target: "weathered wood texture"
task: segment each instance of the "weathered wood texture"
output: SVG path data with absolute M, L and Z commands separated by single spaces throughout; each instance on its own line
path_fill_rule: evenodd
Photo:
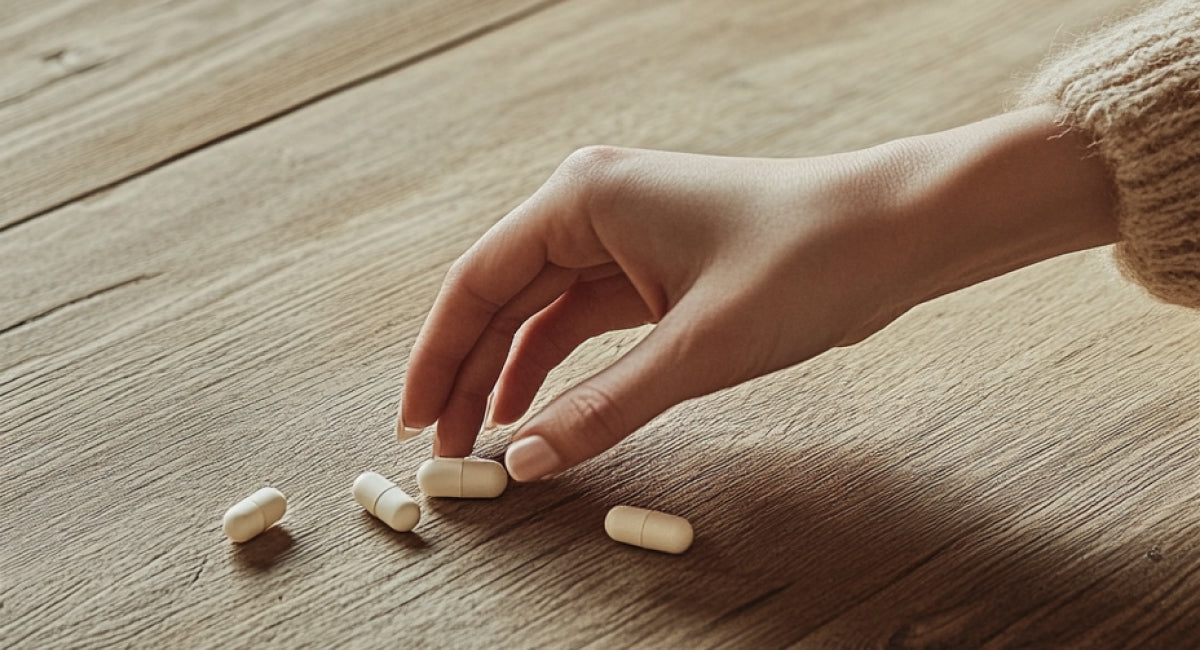
M 1075 32 L 1129 2 L 789 2 L 563 2 L 450 48 L 408 38 L 438 53 L 312 102 L 311 97 L 414 55 L 377 33 L 378 57 L 349 33 L 326 43 L 315 35 L 347 18 L 336 9 L 306 14 L 307 29 L 294 29 L 232 1 L 206 3 L 243 21 L 277 53 L 256 63 L 210 42 L 216 26 L 175 51 L 166 40 L 153 64 L 89 91 L 90 111 L 40 93 L 0 107 L 9 114 L 37 101 L 39 119 L 3 118 L 0 141 L 92 153 L 87 166 L 40 162 L 53 178 L 4 179 L 4 214 L 21 218 L 76 195 L 87 196 L 0 232 L 0 499 L 0 645 L 21 647 L 194 646 L 879 647 L 1189 647 L 1200 637 L 1199 459 L 1200 373 L 1196 315 L 1149 302 L 1085 254 L 1053 260 L 924 305 L 861 345 L 673 410 L 609 453 L 550 482 L 515 487 L 495 502 L 424 501 L 424 519 L 414 534 L 394 534 L 366 516 L 348 496 L 355 475 L 375 468 L 415 493 L 412 472 L 429 452 L 428 435 L 398 447 L 390 430 L 407 351 L 448 263 L 506 209 L 524 197 L 575 147 L 595 142 L 749 155 L 798 155 L 850 148 L 966 122 L 996 112 L 1060 30 Z M 658 508 L 691 518 L 699 537 L 686 556 L 668 557 L 619 546 L 603 536 L 603 513 L 618 502 Z M 218 519 L 227 506 L 265 484 L 291 497 L 280 528 L 240 548 L 222 539 Z M 305 47 L 323 48 L 316 61 L 353 57 L 317 87 L 281 72 L 265 93 L 247 95 L 234 116 L 192 103 L 230 89 L 228 66 L 243 66 L 242 82 L 292 68 Z M 106 165 L 95 166 L 123 102 L 147 133 L 187 130 L 187 138 L 114 147 Z M 584 347 L 550 383 L 551 393 L 613 358 L 633 339 L 626 334 Z M 147 24 L 188 32 L 179 6 L 124 3 Z M 26 33 L 69 30 L 20 13 L 2 29 L 7 57 Z M 434 41 L 498 19 L 492 3 L 460 3 L 460 24 Z M 97 8 L 94 19 L 62 24 L 120 41 L 121 27 Z M 441 3 L 401 4 L 396 24 Z M 503 432 L 482 439 L 481 454 L 501 453 Z M 182 83 L 194 101 L 158 105 Z M 16 146 L 0 148 L 6 172 L 17 165 Z M 305 100 L 304 107 L 252 128 L 245 127 Z M 198 143 L 232 131 L 237 134 L 180 157 Z M 96 118 L 70 129 L 78 110 Z
M 290 111 L 316 99 L 401 68 L 450 46 L 504 25 L 548 3 L 531 0 L 473 1 L 420 0 L 400 3 L 377 0 L 338 2 L 327 0 L 200 0 L 172 3 L 150 0 L 72 0 L 14 5 L 0 21 L 0 228 L 39 214 Z

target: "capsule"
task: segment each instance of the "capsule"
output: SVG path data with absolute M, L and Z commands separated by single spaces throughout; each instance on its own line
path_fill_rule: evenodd
M 399 487 L 378 473 L 366 472 L 357 477 L 353 485 L 352 492 L 354 498 L 362 507 L 389 527 L 398 532 L 407 532 L 413 530 L 420 518 L 420 509 L 417 503 Z
M 264 531 L 280 519 L 286 511 L 286 499 L 280 491 L 270 487 L 263 487 L 228 509 L 223 518 L 223 531 L 228 538 L 235 542 L 246 542 Z
M 436 458 L 425 461 L 419 468 L 417 474 L 417 481 L 421 491 L 430 497 L 474 498 L 494 498 L 502 494 L 507 485 L 508 475 L 502 464 L 491 460 L 470 457 L 466 458 Z
M 691 524 L 685 519 L 681 517 L 647 509 L 621 505 L 613 507 L 607 514 L 605 520 L 605 531 L 613 540 L 639 547 L 674 554 L 681 554 L 689 548 L 693 540 L 694 534 Z

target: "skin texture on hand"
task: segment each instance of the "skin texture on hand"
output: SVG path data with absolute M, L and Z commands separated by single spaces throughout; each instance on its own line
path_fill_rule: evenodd
M 656 322 L 650 333 L 617 362 L 558 396 L 514 433 L 507 468 L 516 480 L 531 480 L 562 471 L 605 450 L 671 406 L 804 361 L 833 347 L 860 342 L 920 302 L 1049 257 L 1116 240 L 1107 173 L 1098 159 L 1088 157 L 1084 139 L 1054 126 L 1050 109 L 1033 108 L 937 134 L 906 139 L 859 152 L 801 159 L 747 159 L 601 147 L 586 148 L 571 155 L 536 193 L 502 219 L 451 267 L 411 353 L 398 430 L 438 426 L 434 453 L 447 456 L 469 455 L 494 390 L 493 419 L 504 424 L 522 417 L 550 371 L 584 340 L 607 331 Z

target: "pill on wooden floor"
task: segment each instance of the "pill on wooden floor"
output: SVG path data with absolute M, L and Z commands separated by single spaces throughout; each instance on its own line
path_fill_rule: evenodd
M 417 481 L 421 491 L 429 497 L 475 498 L 493 498 L 501 495 L 507 486 L 508 475 L 503 465 L 491 460 L 470 457 L 466 458 L 436 458 L 425 461 L 419 468 L 417 474 Z
M 223 518 L 223 529 L 226 536 L 234 542 L 246 542 L 261 533 L 280 519 L 286 511 L 286 499 L 282 493 L 272 487 L 263 487 L 228 509 Z
M 368 472 L 362 474 L 355 480 L 352 490 L 353 497 L 362 507 L 389 527 L 399 532 L 407 532 L 413 530 L 420 518 L 420 509 L 417 503 L 399 487 L 378 473 Z
M 613 540 L 643 548 L 676 554 L 682 553 L 690 547 L 694 536 L 692 527 L 688 521 L 681 517 L 647 509 L 628 506 L 615 506 L 607 514 L 605 520 L 605 530 Z

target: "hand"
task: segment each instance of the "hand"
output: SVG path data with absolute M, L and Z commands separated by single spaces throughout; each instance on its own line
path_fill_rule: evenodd
M 658 323 L 642 341 L 616 363 L 558 396 L 515 432 L 506 465 L 515 480 L 532 480 L 565 470 L 607 449 L 674 404 L 804 361 L 830 348 L 862 341 L 919 302 L 1050 256 L 1111 241 L 1116 238 L 1103 165 L 1083 157 L 1086 142 L 1060 134 L 1047 109 L 1031 109 L 949 131 L 848 154 L 806 159 L 742 159 L 602 147 L 582 149 L 567 159 L 542 188 L 493 227 L 452 266 L 412 351 L 398 430 L 423 428 L 436 422 L 435 455 L 469 455 L 494 388 L 494 421 L 507 424 L 522 417 L 550 370 L 586 339 L 606 331 Z
M 907 307 L 896 287 L 896 241 L 885 210 L 866 190 L 847 156 L 796 160 L 742 159 L 600 147 L 573 153 L 538 192 L 498 223 L 452 267 L 412 352 L 403 405 L 403 422 L 422 427 L 438 421 L 437 454 L 457 456 L 469 454 L 495 384 L 493 419 L 501 423 L 516 421 L 526 411 L 550 370 L 586 339 L 609 330 L 658 323 L 646 338 L 616 364 L 559 396 L 516 433 L 507 463 L 515 479 L 527 480 L 563 470 L 608 448 L 670 406 L 805 360 L 833 346 L 856 342 L 882 327 Z

